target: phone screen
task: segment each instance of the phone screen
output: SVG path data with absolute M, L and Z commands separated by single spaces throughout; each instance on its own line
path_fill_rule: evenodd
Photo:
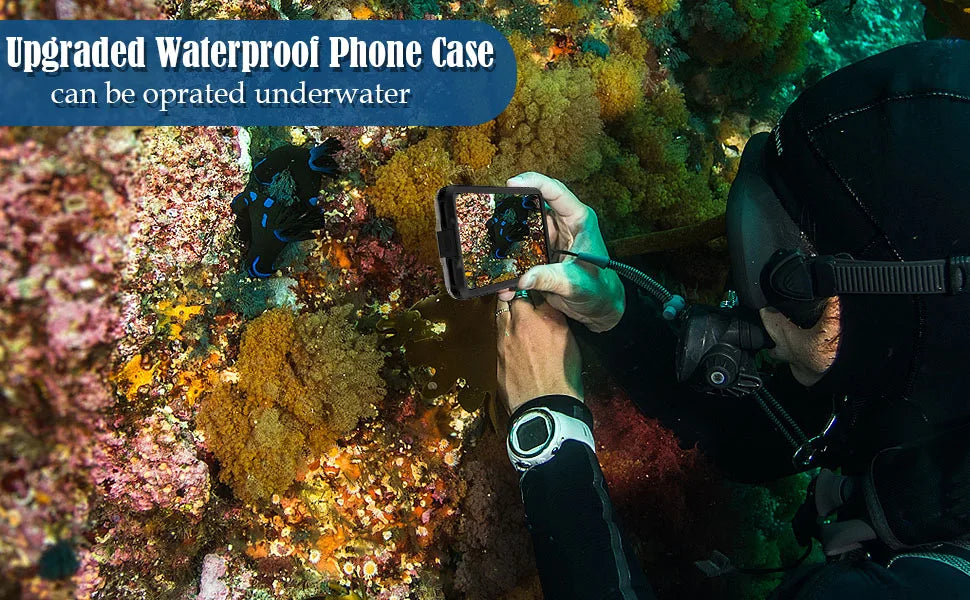
M 541 199 L 538 195 L 479 193 L 460 192 L 454 195 L 463 271 L 467 288 L 474 289 L 516 279 L 531 267 L 548 262 Z

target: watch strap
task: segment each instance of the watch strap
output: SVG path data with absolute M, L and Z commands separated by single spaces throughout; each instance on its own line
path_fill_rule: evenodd
M 509 428 L 525 412 L 532 409 L 541 407 L 583 421 L 592 432 L 594 426 L 592 413 L 583 402 L 571 396 L 558 394 L 543 396 L 529 401 L 517 408 L 512 414 L 509 420 Z

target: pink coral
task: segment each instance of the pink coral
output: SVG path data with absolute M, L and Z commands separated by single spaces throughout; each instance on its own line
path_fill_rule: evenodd
M 199 592 L 194 600 L 228 600 L 230 596 L 228 587 L 223 580 L 227 573 L 227 565 L 225 559 L 215 554 L 207 554 L 204 559 L 203 562 Z
M 96 463 L 92 471 L 93 478 L 104 489 L 106 498 L 120 506 L 136 511 L 144 511 L 156 508 L 176 510 L 196 514 L 208 502 L 210 486 L 208 466 L 196 456 L 192 434 L 172 417 L 160 411 L 146 417 L 134 434 L 128 435 L 116 432 L 106 433 L 95 451 Z
M 696 449 L 682 449 L 674 434 L 657 420 L 643 415 L 619 388 L 612 387 L 587 395 L 587 403 L 593 413 L 596 426 L 597 452 L 617 512 L 623 520 L 634 545 L 648 544 L 653 551 L 640 553 L 658 593 L 676 589 L 690 597 L 716 596 L 695 574 L 692 561 L 709 556 L 713 548 L 728 548 L 729 530 L 724 525 L 733 521 L 727 509 L 728 492 L 707 459 Z M 678 548 L 677 557 L 665 552 L 662 548 Z
M 137 219 L 127 243 L 131 260 L 124 277 L 133 290 L 148 292 L 167 280 L 195 276 L 207 281 L 217 278 L 234 264 L 223 252 L 231 245 L 233 217 L 229 202 L 245 185 L 244 175 L 238 160 L 241 151 L 234 128 L 156 128 L 146 131 L 141 138 L 142 148 L 127 191 L 138 210 Z
M 119 316 L 110 299 L 117 289 L 126 225 L 131 215 L 124 197 L 117 192 L 127 183 L 124 173 L 135 143 L 129 132 L 120 130 L 104 136 L 91 129 L 78 129 L 56 140 L 57 152 L 33 140 L 0 148 L 0 178 L 6 183 L 0 190 L 0 227 L 7 233 L 0 242 L 0 328 L 6 341 L 0 355 L 15 406 L 30 407 L 39 391 L 49 397 L 55 415 L 78 417 L 78 409 L 97 410 L 108 404 L 108 395 L 92 399 L 92 392 L 107 393 L 93 373 L 106 374 L 103 349 L 121 335 Z M 74 399 L 80 396 L 91 400 L 79 407 Z

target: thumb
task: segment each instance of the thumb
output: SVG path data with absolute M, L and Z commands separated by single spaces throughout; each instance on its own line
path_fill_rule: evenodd
M 515 288 L 507 288 L 509 289 L 504 289 L 498 292 L 498 299 L 505 302 L 509 302 L 514 299 Z
M 554 264 L 540 265 L 530 269 L 519 279 L 518 288 L 546 292 L 564 296 L 568 294 L 572 287 L 566 268 L 567 263 L 552 263 Z

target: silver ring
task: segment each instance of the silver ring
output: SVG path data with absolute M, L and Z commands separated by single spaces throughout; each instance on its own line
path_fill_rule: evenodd
M 519 290 L 514 293 L 512 300 L 514 300 L 513 301 L 517 299 L 529 299 L 529 295 L 528 290 Z
M 495 316 L 497 317 L 502 314 L 506 312 L 510 312 L 511 311 L 510 307 L 506 306 L 495 311 Z

